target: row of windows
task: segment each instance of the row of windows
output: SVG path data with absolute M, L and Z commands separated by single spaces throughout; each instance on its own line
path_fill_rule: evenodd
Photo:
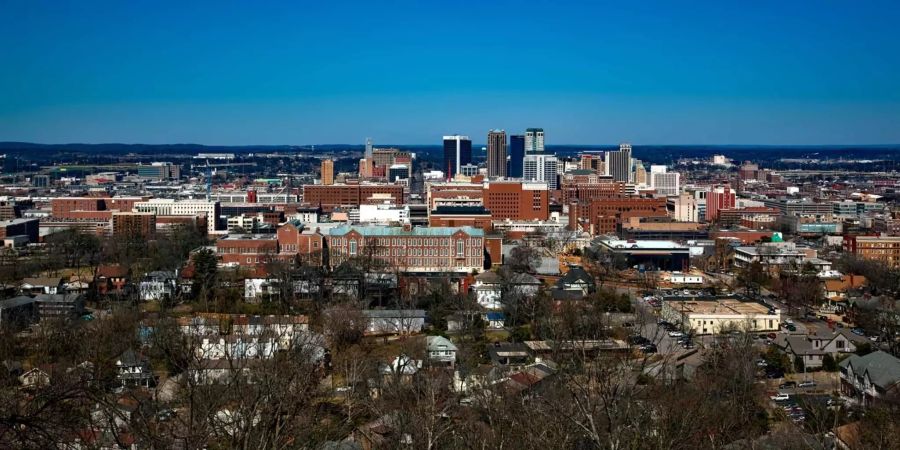
M 437 246 L 442 245 L 447 246 L 451 244 L 451 238 L 374 238 L 369 240 L 362 240 L 373 245 L 378 245 L 385 246 L 389 245 L 398 246 L 404 245 L 409 246 Z M 467 242 L 469 247 L 480 247 L 482 243 L 480 238 L 472 238 L 468 239 L 456 239 L 457 245 Z M 358 242 L 354 239 L 346 238 L 333 238 L 331 241 L 334 246 L 340 246 L 348 243 L 353 243 Z

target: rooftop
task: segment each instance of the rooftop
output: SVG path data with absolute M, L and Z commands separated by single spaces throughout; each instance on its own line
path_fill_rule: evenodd
M 353 231 L 365 236 L 412 236 L 435 237 L 447 237 L 451 236 L 458 231 L 462 231 L 470 236 L 479 237 L 485 236 L 482 229 L 467 226 L 461 227 L 415 227 L 408 229 L 404 229 L 404 227 L 378 226 L 353 226 L 343 225 L 329 230 L 329 235 L 334 236 L 341 236 Z
M 753 302 L 744 302 L 731 299 L 709 300 L 686 300 L 684 301 L 667 299 L 671 307 L 686 314 L 709 314 L 732 315 L 769 315 L 769 308 L 759 303 Z

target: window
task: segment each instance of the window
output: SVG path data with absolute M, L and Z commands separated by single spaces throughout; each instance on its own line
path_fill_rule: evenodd
M 461 257 L 464 256 L 464 249 L 465 251 L 464 245 L 464 241 L 458 239 L 456 248 L 457 246 L 456 254 L 457 252 L 457 257 Z
M 844 341 L 842 340 L 837 340 L 836 343 L 836 347 L 840 349 L 843 349 L 844 347 Z
M 352 255 L 356 255 L 357 253 L 357 244 L 356 240 L 350 240 L 349 245 L 349 254 Z

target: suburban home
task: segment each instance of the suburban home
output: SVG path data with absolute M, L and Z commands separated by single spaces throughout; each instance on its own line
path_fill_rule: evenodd
M 474 293 L 476 302 L 482 307 L 488 309 L 498 309 L 502 308 L 501 297 L 502 299 L 502 289 L 500 276 L 495 271 L 486 271 L 474 277 L 475 281 L 472 286 L 472 292 Z
M 860 275 L 844 275 L 839 278 L 833 279 L 827 279 L 823 281 L 824 297 L 830 302 L 834 304 L 842 304 L 846 302 L 850 292 L 861 288 L 865 285 L 867 281 L 865 277 Z
M 494 330 L 503 329 L 505 325 L 505 314 L 502 312 L 488 312 L 484 313 L 483 318 L 487 327 L 485 328 Z
M 412 334 L 421 332 L 425 323 L 426 314 L 424 310 L 365 310 L 361 312 L 367 319 L 366 334 L 373 335 L 398 334 L 402 335 L 407 334 Z
M 172 271 L 153 271 L 144 276 L 139 285 L 139 293 L 141 300 L 147 301 L 160 300 L 173 297 L 177 293 L 178 279 L 176 272 Z
M 900 359 L 882 351 L 875 351 L 864 356 L 854 355 L 840 362 L 841 394 L 847 397 L 863 406 L 868 406 L 888 395 L 900 393 Z
M 244 359 L 206 359 L 197 361 L 188 370 L 188 377 L 196 383 L 209 385 L 214 384 L 223 384 L 231 382 L 236 377 L 244 377 L 248 382 L 252 382 L 252 370 L 260 361 L 253 359 L 248 360 Z
M 866 338 L 854 334 L 844 329 L 837 330 L 839 331 L 819 333 L 805 336 L 801 335 L 780 334 L 775 341 L 775 345 L 782 349 L 794 361 L 797 357 L 802 358 L 805 369 L 816 369 L 822 367 L 824 356 L 829 354 L 837 360 L 838 355 L 844 353 L 855 353 L 857 344 L 868 342 Z
M 575 266 L 570 268 L 562 278 L 560 278 L 556 285 L 557 289 L 568 291 L 574 291 L 581 292 L 582 295 L 587 295 L 595 291 L 595 284 L 593 278 L 582 268 L 578 266 Z
M 24 388 L 38 388 L 48 386 L 51 381 L 49 370 L 45 370 L 39 367 L 35 367 L 19 376 L 19 381 Z
M 151 367 L 147 358 L 142 355 L 136 353 L 132 350 L 128 349 L 119 356 L 116 361 L 117 375 L 117 379 L 123 386 L 135 386 L 148 387 L 153 383 L 154 377 Z
M 47 294 L 58 294 L 62 292 L 63 288 L 63 279 L 60 277 L 37 277 L 35 278 L 24 278 L 20 286 L 21 292 L 26 295 Z
M 102 265 L 98 267 L 96 276 L 94 282 L 97 294 L 102 296 L 109 295 L 124 295 L 128 284 L 129 268 L 119 265 Z
M 488 346 L 488 354 L 493 364 L 501 367 L 510 366 L 521 366 L 527 364 L 531 358 L 529 347 L 524 344 L 520 343 L 496 342 Z
M 433 365 L 441 365 L 453 367 L 455 364 L 458 348 L 447 338 L 440 336 L 426 336 L 426 349 L 429 360 Z

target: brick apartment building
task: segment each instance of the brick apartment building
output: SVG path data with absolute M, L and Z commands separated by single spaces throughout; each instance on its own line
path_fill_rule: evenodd
M 277 257 L 278 251 L 278 242 L 275 235 L 270 234 L 244 234 L 240 235 L 230 235 L 222 237 L 216 241 L 216 253 L 221 263 L 242 266 L 253 266 L 266 263 Z
M 388 184 L 336 184 L 332 185 L 303 185 L 303 202 L 308 205 L 321 206 L 323 210 L 330 211 L 336 207 L 347 206 L 356 206 L 373 202 L 380 203 L 387 201 L 399 205 L 405 204 L 403 186 Z
M 612 180 L 611 177 L 601 177 L 595 174 L 591 177 L 595 181 L 589 181 L 583 180 L 584 176 L 575 175 L 571 176 L 567 175 L 563 180 L 560 187 L 562 203 L 568 204 L 577 200 L 587 201 L 614 196 L 625 195 L 625 183 Z
M 145 239 L 154 237 L 156 232 L 156 215 L 152 213 L 120 212 L 113 212 L 111 221 L 112 225 L 112 235 L 116 237 L 129 238 L 141 238 Z
M 574 230 L 582 230 L 594 234 L 611 234 L 617 231 L 617 227 L 632 217 L 667 217 L 666 198 L 651 198 L 617 196 L 597 199 L 589 201 L 577 201 L 569 204 L 569 229 Z
M 900 267 L 900 236 L 845 236 L 843 240 L 844 250 L 854 254 L 861 258 L 880 262 L 892 268 L 896 268 Z
M 342 226 L 330 230 L 327 237 L 330 266 L 336 267 L 349 260 L 358 257 L 372 257 L 385 263 L 388 269 L 414 273 L 446 273 L 467 274 L 481 271 L 484 266 L 485 238 L 483 230 L 470 227 L 443 227 L 425 228 L 372 226 L 366 227 Z

